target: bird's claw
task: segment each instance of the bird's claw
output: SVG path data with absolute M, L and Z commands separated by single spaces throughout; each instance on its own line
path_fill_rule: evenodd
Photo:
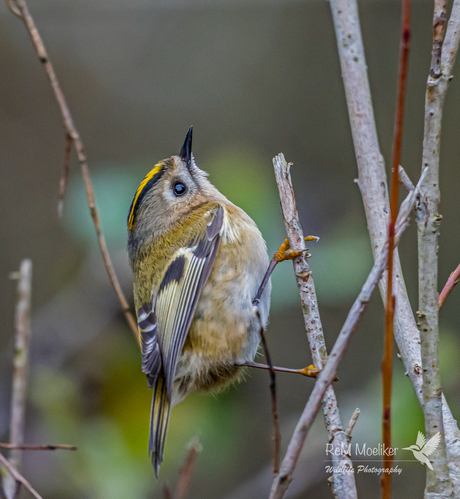
M 313 365 L 309 365 L 308 367 L 304 367 L 306 368 L 300 370 L 300 373 L 307 377 L 313 378 L 316 379 L 320 370 Z
M 287 237 L 283 243 L 275 254 L 275 258 L 278 263 L 289 260 L 293 260 L 300 256 L 308 251 L 308 249 L 299 250 L 295 250 L 291 249 L 289 240 Z M 318 241 L 320 237 L 314 236 L 309 236 L 303 239 L 306 241 L 310 241 L 313 240 Z M 311 256 L 309 253 L 305 255 L 307 258 Z

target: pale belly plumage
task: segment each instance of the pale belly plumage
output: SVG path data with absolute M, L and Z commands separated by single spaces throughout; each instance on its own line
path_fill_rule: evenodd
M 257 309 L 263 326 L 267 325 L 270 304 L 271 282 L 268 283 L 257 308 L 252 303 L 254 298 L 267 269 L 268 261 L 265 244 L 260 234 L 248 233 L 249 239 L 243 235 L 238 238 L 238 242 L 228 242 L 221 245 L 208 280 L 201 292 L 191 327 L 178 364 L 175 377 L 172 403 L 174 405 L 182 400 L 191 392 L 215 390 L 226 386 L 237 379 L 242 372 L 242 368 L 237 366 L 238 363 L 253 360 L 258 350 L 260 335 L 260 326 Z M 244 260 L 239 257 L 242 244 L 247 244 L 258 258 Z

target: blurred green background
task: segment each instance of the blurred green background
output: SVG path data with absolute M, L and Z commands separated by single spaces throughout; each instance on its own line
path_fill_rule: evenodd
M 209 172 L 212 183 L 256 220 L 272 253 L 285 238 L 271 160 L 281 150 L 290 162 L 304 232 L 322 237 L 319 243 L 310 243 L 311 259 L 327 343 L 330 349 L 372 262 L 361 198 L 354 180 L 357 173 L 329 5 L 325 1 L 267 0 L 111 0 L 30 0 L 29 6 L 42 35 L 86 147 L 102 225 L 124 292 L 132 301 L 132 280 L 126 252 L 126 215 L 134 190 L 147 171 L 159 160 L 179 151 L 189 125 L 194 124 L 194 153 L 199 166 Z M 63 220 L 58 219 L 56 209 L 59 176 L 64 155 L 64 133 L 54 97 L 22 24 L 0 3 L 0 189 L 2 256 L 0 263 L 0 313 L 4 321 L 0 338 L 0 441 L 8 439 L 15 283 L 7 278 L 26 256 L 34 262 L 31 361 L 26 441 L 32 444 L 77 444 L 78 452 L 26 453 L 23 472 L 45 498 L 161 498 L 163 482 L 173 488 L 189 442 L 197 435 L 203 445 L 191 486 L 190 498 L 266 498 L 271 482 L 271 414 L 267 372 L 249 372 L 245 381 L 216 396 L 191 396 L 173 410 L 159 482 L 155 480 L 147 454 L 148 424 L 151 394 L 141 370 L 139 353 L 103 268 L 76 160 L 72 159 L 72 175 Z M 341 365 L 336 387 L 344 423 L 358 406 L 362 412 L 354 433 L 354 443 L 373 445 L 380 440 L 380 368 L 383 340 L 383 307 L 375 294 Z M 400 3 L 390 0 L 363 0 L 359 7 L 381 149 L 387 163 L 391 156 L 400 24 Z M 460 84 L 454 79 L 447 97 L 443 133 L 441 186 L 443 218 L 440 243 L 440 287 L 458 263 L 460 254 L 459 224 Z M 417 180 L 421 163 L 424 93 L 430 63 L 432 2 L 414 0 L 412 7 L 412 47 L 409 73 L 403 163 L 412 180 Z M 291 263 L 284 263 L 274 272 L 271 320 L 267 335 L 274 364 L 301 368 L 311 363 Z M 287 498 L 330 497 L 324 467 L 326 435 L 320 416 L 309 436 Z M 443 386 L 455 416 L 460 413 L 458 310 L 460 291 L 455 290 L 442 309 L 440 350 Z M 423 425 L 422 414 L 400 361 L 395 360 L 394 393 L 394 445 L 400 448 L 412 444 Z M 313 385 L 309 380 L 281 373 L 277 378 L 283 453 Z M 394 477 L 394 498 L 422 496 L 425 468 L 415 463 L 402 463 L 402 474 Z M 400 249 L 410 296 L 416 309 L 416 250 L 414 226 L 408 229 Z M 360 497 L 379 497 L 379 476 L 357 475 Z

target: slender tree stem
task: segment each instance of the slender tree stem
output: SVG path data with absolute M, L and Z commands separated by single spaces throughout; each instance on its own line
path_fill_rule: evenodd
M 10 432 L 10 443 L 21 446 L 24 441 L 28 361 L 29 345 L 30 341 L 31 329 L 30 321 L 31 311 L 32 273 L 32 260 L 26 259 L 21 262 L 20 270 L 17 275 L 18 281 L 18 299 L 15 317 L 15 333 L 13 367 L 12 394 L 11 409 Z M 22 452 L 18 449 L 11 449 L 9 453 L 9 459 L 12 465 L 15 469 L 20 470 Z M 12 498 L 16 497 L 16 482 L 12 476 L 8 476 L 5 482 L 5 490 L 7 497 Z
M 428 78 L 425 102 L 425 120 L 423 150 L 423 168 L 428 168 L 428 174 L 421 193 L 421 214 L 418 218 L 419 274 L 419 299 L 418 324 L 421 340 L 421 346 L 425 427 L 426 440 L 431 438 L 439 431 L 441 435 L 441 442 L 430 457 L 433 469 L 427 468 L 427 476 L 425 496 L 432 498 L 446 498 L 452 496 L 452 485 L 449 474 L 442 408 L 442 394 L 437 347 L 439 339 L 438 261 L 438 240 L 441 217 L 439 213 L 440 192 L 439 187 L 439 165 L 441 128 L 444 101 L 452 68 L 451 54 L 444 55 L 443 45 L 445 33 L 447 0 L 435 0 L 433 19 L 433 44 L 430 74 Z
M 386 178 L 383 160 L 380 152 L 368 80 L 366 63 L 356 0 L 329 0 L 333 17 L 351 127 L 359 175 L 358 183 L 363 199 L 374 259 L 378 256 L 386 240 L 387 216 L 389 209 Z M 394 280 L 393 287 L 396 298 L 394 332 L 401 356 L 419 402 L 423 407 L 420 337 L 409 300 L 399 260 L 397 249 L 394 255 Z M 456 492 L 460 496 L 460 433 L 456 422 L 444 397 L 442 407 L 446 433 L 447 449 L 450 466 L 450 473 Z M 443 57 L 452 67 L 457 51 L 460 34 L 460 0 L 454 0 L 443 50 Z M 384 274 L 379 284 L 382 300 L 386 301 L 386 275 Z M 417 220 L 419 217 L 420 203 L 417 205 Z

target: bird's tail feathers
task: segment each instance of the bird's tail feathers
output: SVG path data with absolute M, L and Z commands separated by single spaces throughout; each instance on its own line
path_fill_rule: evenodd
M 165 378 L 160 375 L 156 379 L 152 401 L 150 424 L 149 451 L 157 479 L 158 477 L 159 469 L 163 459 L 163 453 L 170 414 L 171 406 L 167 390 L 167 386 Z

